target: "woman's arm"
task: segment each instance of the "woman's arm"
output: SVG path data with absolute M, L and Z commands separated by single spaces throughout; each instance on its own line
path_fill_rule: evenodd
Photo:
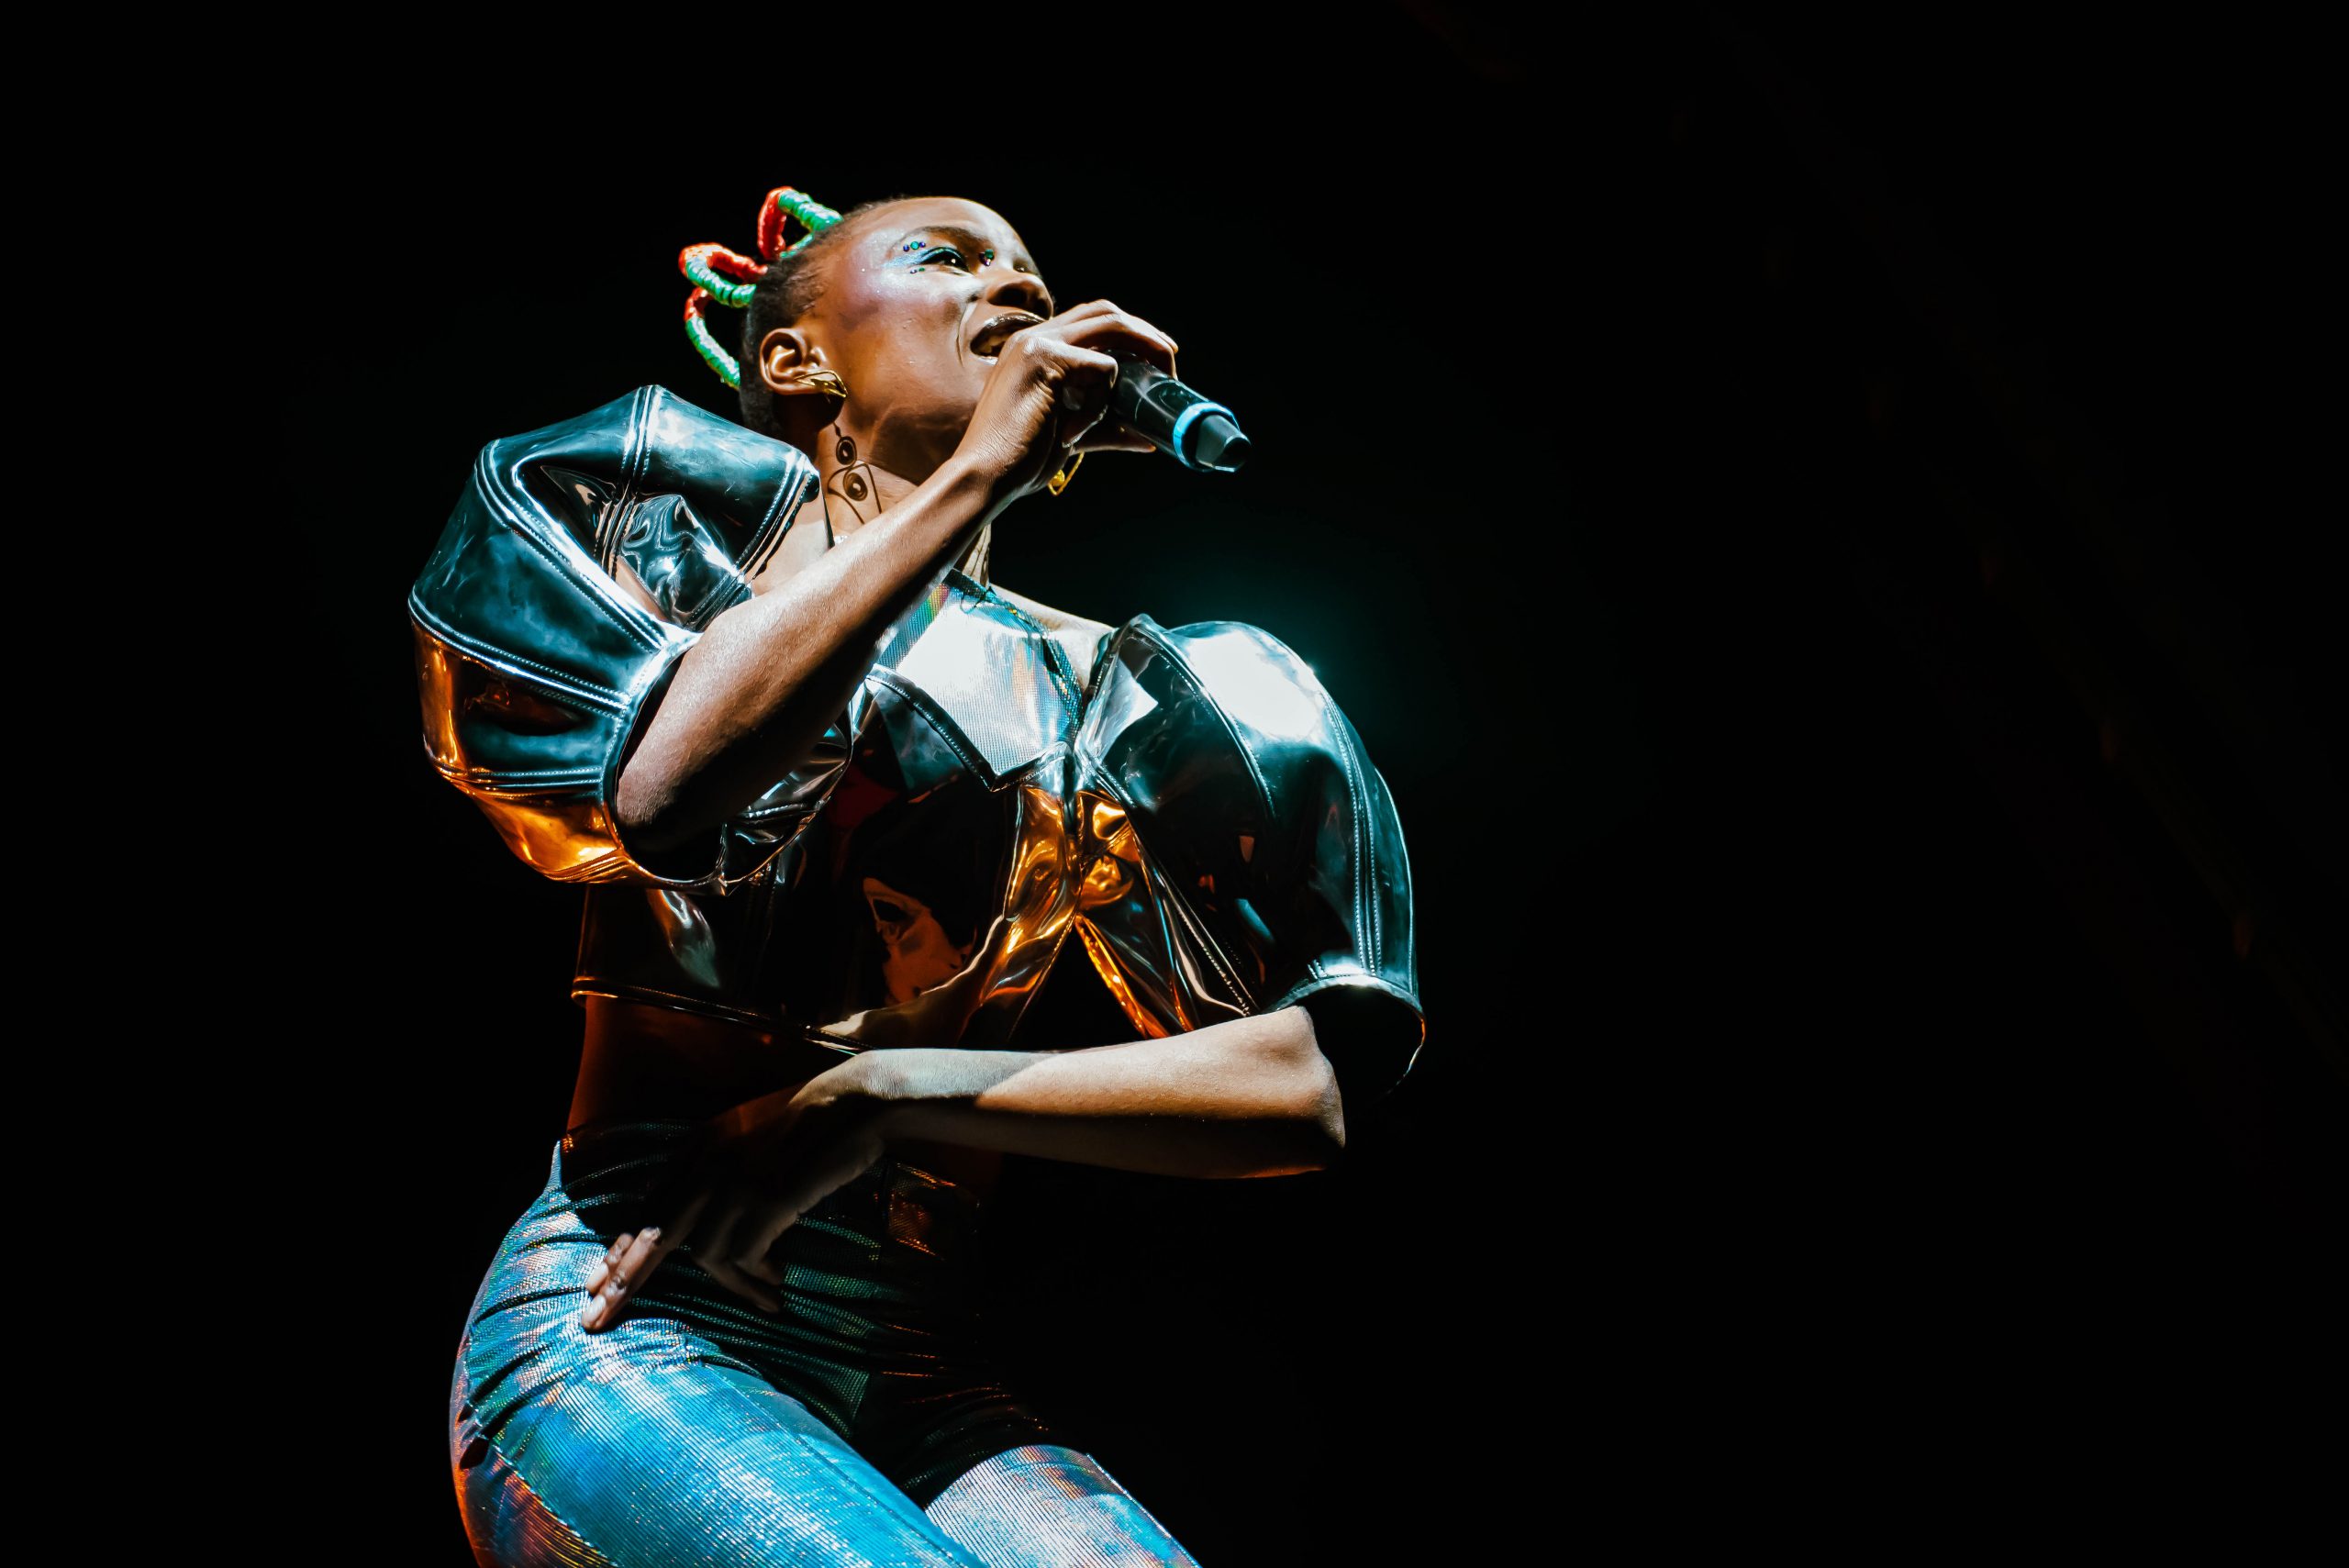
M 1200 1177 L 1264 1176 L 1318 1170 L 1333 1162 L 1344 1146 L 1343 1117 L 1334 1076 L 1302 1006 L 1166 1038 L 1056 1052 L 911 1049 L 868 1052 L 846 1065 L 853 1070 L 841 1092 L 864 1098 L 883 1139 L 915 1138 L 1145 1173 Z
M 676 674 L 619 777 L 615 805 L 622 828 L 639 849 L 654 851 L 675 847 L 712 829 L 805 760 L 866 674 L 878 639 L 989 513 L 996 487 L 991 477 L 968 462 L 951 461 L 874 521 L 858 528 L 785 583 L 721 613 L 679 662 Z
M 1166 1038 L 1063 1051 L 996 1051 L 917 1048 L 867 1051 L 821 1074 L 788 1095 L 751 1102 L 729 1113 L 720 1172 L 665 1226 L 619 1237 L 587 1284 L 593 1295 L 581 1318 L 587 1329 L 607 1328 L 672 1250 L 687 1245 L 706 1272 L 766 1309 L 778 1310 L 780 1275 L 766 1256 L 783 1231 L 824 1196 L 870 1166 L 894 1138 L 918 1138 L 1140 1172 L 1204 1177 L 1264 1176 L 1317 1170 L 1333 1163 L 1345 1145 L 1342 1109 L 1334 1074 L 1304 1006 L 1292 1006 Z
M 1112 346 L 1171 366 L 1172 340 L 1108 303 L 1096 300 L 1015 334 L 1006 342 L 956 449 L 936 471 L 783 584 L 721 613 L 680 660 L 672 683 L 622 769 L 614 803 L 621 828 L 636 848 L 651 852 L 682 845 L 718 827 L 803 762 L 868 672 L 877 641 L 980 527 L 1014 500 L 1040 487 L 1070 450 L 1149 450 L 1149 443 L 1111 423 L 1097 431 L 1118 367 Z

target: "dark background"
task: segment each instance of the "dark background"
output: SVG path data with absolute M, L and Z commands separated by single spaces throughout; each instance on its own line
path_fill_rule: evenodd
M 247 1177 L 275 1222 L 281 1284 L 245 1319 L 321 1380 L 296 1430 L 333 1462 L 328 1507 L 402 1562 L 462 1562 L 442 1401 L 466 1302 L 562 1130 L 580 1023 L 565 995 L 580 895 L 530 876 L 428 766 L 417 738 L 404 599 L 479 446 L 656 382 L 726 408 L 678 328 L 677 248 L 707 238 L 747 249 L 759 195 L 786 180 L 837 206 L 903 192 L 970 195 L 1016 224 L 1064 303 L 1107 295 L 1181 337 L 1186 376 L 1241 410 L 1257 455 L 1230 481 L 1113 457 L 997 525 L 996 578 L 1096 619 L 1252 620 L 1295 646 L 1353 718 L 1395 795 L 1410 849 L 1429 1044 L 1404 1088 L 1351 1120 L 1345 1169 L 1275 1182 L 1192 1184 L 1029 1162 L 1004 1193 L 996 1286 L 1008 1350 L 1039 1396 L 1207 1563 L 1504 1560 L 1544 1531 L 1956 1530 L 2051 1504 L 2157 1526 L 2184 1507 L 2292 1501 L 2334 1379 L 2348 1112 L 2340 1034 L 2339 616 L 2298 452 L 2321 437 L 2290 372 L 2332 355 L 2305 51 L 2250 28 L 2170 33 L 2133 11 L 2054 27 L 2029 8 L 1742 31 L 1696 11 L 1651 28 L 1540 32 L 1476 9 L 1413 5 L 1239 50 L 998 17 L 952 68 L 913 73 L 809 37 L 762 77 L 755 28 L 678 47 L 655 31 L 529 45 L 385 37 L 265 99 L 234 219 L 297 256 L 264 443 L 304 486 L 284 524 L 306 657 L 266 685 L 305 762 L 251 832 L 308 845 L 314 888 L 269 890 L 278 976 L 242 1052 Z M 1082 969 L 1055 976 L 1032 1036 L 1106 1018 Z

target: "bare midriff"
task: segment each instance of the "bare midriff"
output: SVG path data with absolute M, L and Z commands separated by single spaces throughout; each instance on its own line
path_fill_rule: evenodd
M 606 997 L 585 997 L 586 1027 L 582 1060 L 567 1125 L 574 1128 L 608 1121 L 708 1119 L 744 1101 L 792 1091 L 843 1060 L 840 1054 L 789 1035 L 688 1011 Z M 907 1162 L 983 1195 L 992 1190 L 1002 1162 L 998 1151 L 916 1140 L 892 1140 L 889 1152 Z

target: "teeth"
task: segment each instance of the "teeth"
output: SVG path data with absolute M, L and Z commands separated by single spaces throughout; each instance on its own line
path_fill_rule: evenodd
M 1041 318 L 1022 313 L 1000 317 L 988 324 L 973 341 L 973 352 L 980 358 L 993 358 L 998 355 L 1003 345 L 1016 330 L 1040 324 Z

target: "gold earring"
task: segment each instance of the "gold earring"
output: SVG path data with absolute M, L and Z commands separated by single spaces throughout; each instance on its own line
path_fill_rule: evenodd
M 1072 481 L 1085 454 L 1082 450 L 1072 453 L 1067 460 L 1047 481 L 1048 489 L 1051 494 L 1056 496 L 1062 494 Z
M 828 369 L 815 368 L 805 372 L 799 379 L 804 383 L 827 395 L 845 402 L 849 397 L 849 392 L 845 383 L 839 375 Z

